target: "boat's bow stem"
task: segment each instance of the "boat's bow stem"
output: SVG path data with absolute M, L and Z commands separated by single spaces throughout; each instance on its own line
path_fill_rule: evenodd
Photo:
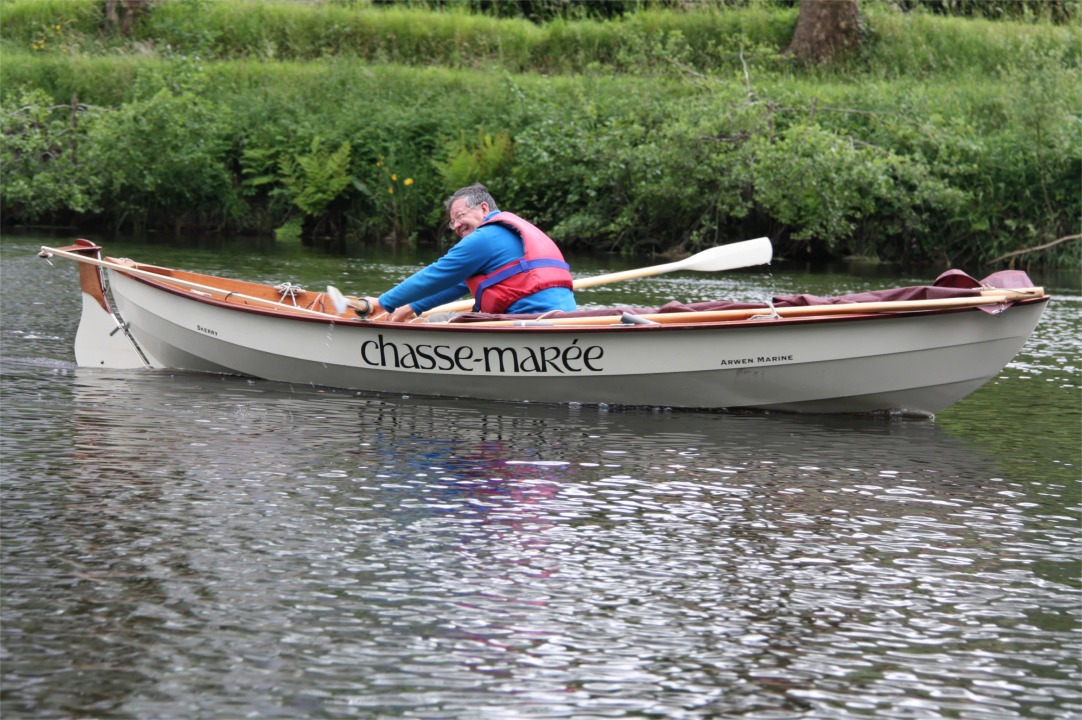
M 81 262 L 79 268 L 82 297 L 82 310 L 74 347 L 77 364 L 84 367 L 141 368 L 154 367 L 154 363 L 135 340 L 127 323 L 110 301 L 107 280 L 102 268 L 96 264 L 100 261 L 100 247 L 89 241 L 81 239 L 67 249 L 40 248 L 39 256 L 49 261 L 54 254 Z

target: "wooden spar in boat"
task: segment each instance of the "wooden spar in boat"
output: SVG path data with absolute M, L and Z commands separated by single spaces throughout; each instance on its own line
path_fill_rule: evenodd
M 252 302 L 268 307 L 313 315 L 328 319 L 337 319 L 340 315 L 315 310 L 236 292 L 228 289 L 191 281 L 139 268 L 58 249 L 42 246 L 40 254 L 44 257 L 54 255 L 82 263 L 109 269 L 142 278 L 175 285 L 189 289 L 220 296 L 224 299 L 230 298 Z
M 659 313 L 642 314 L 634 317 L 653 323 L 668 325 L 675 324 L 693 324 L 747 320 L 761 315 L 764 319 L 847 314 L 866 314 L 956 309 L 1002 304 L 1044 296 L 1043 288 L 1029 288 L 1012 290 L 994 289 L 985 289 L 980 297 L 974 297 L 859 303 L 831 304 L 774 308 L 769 307 L 711 311 Z M 568 317 L 533 320 L 504 320 L 461 323 L 470 327 L 505 327 L 546 325 L 579 327 L 621 324 L 619 315 Z

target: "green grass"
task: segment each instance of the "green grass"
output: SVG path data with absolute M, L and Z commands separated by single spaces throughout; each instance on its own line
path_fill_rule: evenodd
M 129 38 L 104 28 L 99 0 L 0 0 L 0 58 L 11 154 L 16 140 L 55 145 L 59 140 L 19 124 L 16 108 L 24 88 L 44 89 L 58 106 L 76 99 L 95 108 L 100 137 L 135 143 L 139 113 L 177 107 L 176 128 L 159 127 L 162 137 L 192 137 L 183 114 L 203 118 L 212 107 L 215 158 L 171 147 L 102 156 L 131 167 L 89 168 L 109 172 L 119 205 L 135 195 L 124 183 L 142 183 L 140 164 L 159 153 L 187 170 L 203 167 L 213 178 L 191 173 L 139 221 L 146 225 L 176 225 L 162 208 L 184 208 L 184 198 L 201 198 L 185 217 L 240 230 L 270 231 L 297 213 L 281 169 L 310 153 L 314 137 L 327 149 L 349 142 L 351 181 L 336 202 L 305 225 L 361 239 L 436 240 L 442 199 L 454 183 L 483 178 L 515 207 L 532 214 L 569 245 L 626 249 L 662 236 L 670 247 L 688 249 L 720 237 L 770 234 L 782 252 L 830 256 L 849 254 L 938 262 L 979 261 L 1077 232 L 1082 219 L 1081 30 L 1076 25 L 955 18 L 893 11 L 883 3 L 864 3 L 865 43 L 860 54 L 828 67 L 804 67 L 784 55 L 798 12 L 766 2 L 703 11 L 642 10 L 614 20 L 557 18 L 544 23 L 406 6 L 376 7 L 366 3 L 312 3 L 179 0 L 154 5 Z M 72 218 L 62 187 L 49 186 L 52 211 L 4 205 L 4 217 L 28 221 Z M 389 165 L 415 179 L 407 207 L 384 196 Z M 208 201 L 198 185 L 222 182 L 222 171 L 233 177 L 233 197 Z M 103 194 L 100 214 L 77 221 L 129 223 L 137 208 L 118 215 Z M 1076 247 L 1067 242 L 1039 258 L 1050 264 L 1078 264 Z M 55 109 L 51 133 L 67 133 L 63 108 Z M 813 146 L 820 153 L 786 163 Z M 806 192 L 818 183 L 831 192 Z M 90 154 L 93 138 L 79 140 Z

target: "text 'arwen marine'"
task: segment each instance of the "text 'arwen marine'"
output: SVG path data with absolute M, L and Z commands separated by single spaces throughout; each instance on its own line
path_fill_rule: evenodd
M 747 365 L 755 365 L 788 362 L 792 362 L 795 356 L 791 355 L 771 356 L 759 356 L 755 358 L 746 358 L 724 359 L 720 362 L 720 366 Z

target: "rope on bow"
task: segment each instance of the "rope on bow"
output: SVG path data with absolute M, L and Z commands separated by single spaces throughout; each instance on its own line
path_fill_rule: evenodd
M 273 288 L 281 294 L 278 302 L 283 302 L 287 296 L 290 298 L 294 306 L 299 307 L 297 300 L 297 295 L 306 292 L 304 288 L 298 285 L 295 285 L 289 282 L 285 282 L 278 285 Z

